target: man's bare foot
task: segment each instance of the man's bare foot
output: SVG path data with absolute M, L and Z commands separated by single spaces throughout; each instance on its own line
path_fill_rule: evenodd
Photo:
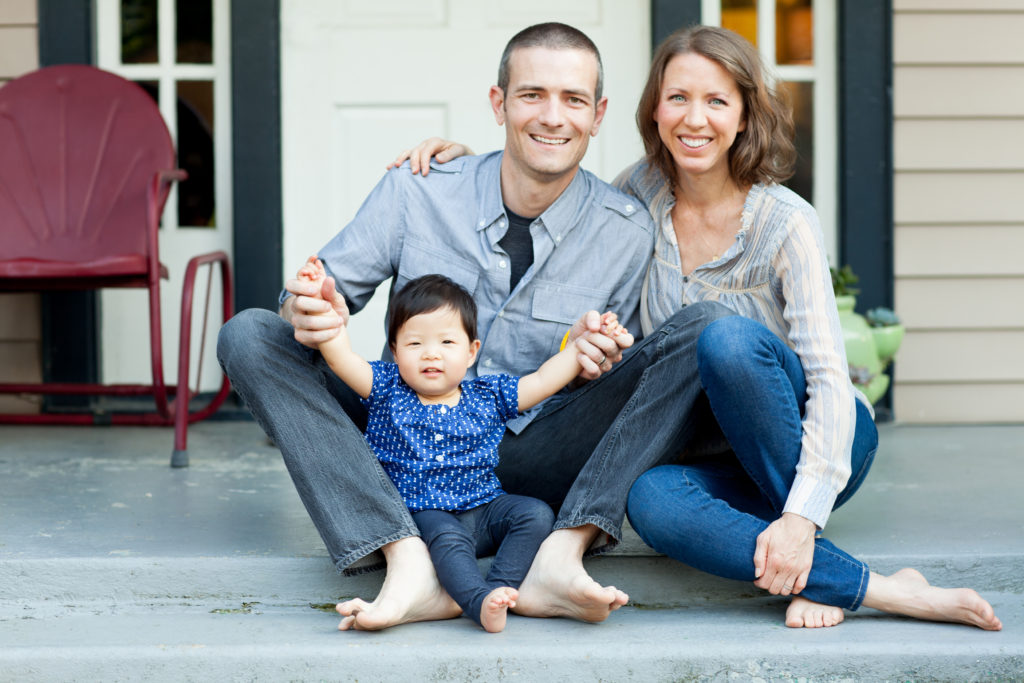
M 504 629 L 506 622 L 508 609 L 515 607 L 518 596 L 518 591 L 511 587 L 498 587 L 489 593 L 481 606 L 480 623 L 487 632 L 496 633 Z
M 628 595 L 612 586 L 601 586 L 586 573 L 582 563 L 583 552 L 599 530 L 589 525 L 585 527 L 556 530 L 543 542 L 519 591 L 519 598 L 513 610 L 516 614 L 535 617 L 568 617 L 590 622 L 600 622 L 628 601 Z
M 863 604 L 879 610 L 925 620 L 961 623 L 978 627 L 987 630 L 1001 630 L 1002 625 L 990 604 L 973 590 L 965 588 L 950 589 L 931 586 L 919 571 L 909 568 L 905 568 L 887 577 L 872 572 Z
M 426 547 L 418 537 L 408 537 L 382 547 L 387 563 L 387 573 L 380 592 L 372 603 L 356 598 L 336 605 L 336 611 L 344 617 L 338 625 L 338 630 L 378 630 L 403 623 L 454 618 L 461 614 L 461 610 L 441 586 L 438 581 Z
M 844 620 L 844 611 L 838 607 L 814 602 L 799 596 L 794 596 L 787 609 L 785 622 L 786 626 L 793 628 L 818 628 L 835 626 Z

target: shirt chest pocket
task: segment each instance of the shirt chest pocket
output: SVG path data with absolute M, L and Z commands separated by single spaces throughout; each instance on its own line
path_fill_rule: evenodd
M 395 292 L 410 281 L 416 278 L 431 274 L 440 274 L 446 276 L 465 289 L 471 295 L 476 293 L 481 271 L 478 265 L 467 259 L 441 247 L 421 242 L 417 240 L 407 239 L 403 247 L 397 275 L 394 284 Z
M 544 347 L 536 351 L 543 357 L 551 356 L 559 351 L 561 342 L 569 328 L 575 322 L 587 311 L 595 310 L 602 314 L 608 305 L 609 291 L 565 285 L 542 284 L 537 286 L 532 302 L 531 316 L 544 334 L 538 337 Z

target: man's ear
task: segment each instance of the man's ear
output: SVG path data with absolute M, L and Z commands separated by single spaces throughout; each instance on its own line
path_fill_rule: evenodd
M 499 87 L 495 85 L 490 88 L 489 97 L 496 121 L 500 127 L 505 121 L 504 105 L 505 97 L 504 91 Z
M 596 136 L 598 132 L 607 108 L 607 97 L 602 97 L 600 101 L 597 104 L 595 110 L 595 119 L 590 134 L 592 136 Z
M 470 343 L 469 350 L 469 361 L 466 367 L 471 367 L 475 362 L 477 358 L 478 352 L 481 346 L 481 342 L 479 339 L 475 339 Z

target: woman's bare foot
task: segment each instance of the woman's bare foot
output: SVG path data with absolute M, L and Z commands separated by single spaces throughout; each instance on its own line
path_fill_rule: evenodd
M 844 620 L 844 611 L 838 607 L 814 602 L 799 596 L 794 596 L 787 609 L 785 622 L 786 626 L 793 628 L 818 628 L 835 626 Z
M 509 587 L 498 587 L 489 593 L 481 606 L 480 623 L 487 632 L 496 633 L 504 629 L 506 622 L 508 609 L 515 607 L 518 596 L 516 589 Z
M 961 623 L 978 627 L 987 630 L 1001 630 L 1002 626 L 991 605 L 973 590 L 965 588 L 950 589 L 931 586 L 919 571 L 909 568 L 905 568 L 887 577 L 871 572 L 863 605 L 880 610 L 925 620 Z
M 582 554 L 599 530 L 589 525 L 584 527 L 556 530 L 543 542 L 519 591 L 519 598 L 513 611 L 520 615 L 536 617 L 568 617 L 590 622 L 600 622 L 628 601 L 628 595 L 612 586 L 601 586 L 588 575 L 583 567 Z
M 441 586 L 438 581 L 426 547 L 418 537 L 408 537 L 382 547 L 387 563 L 387 573 L 381 589 L 375 600 L 369 603 L 359 598 L 340 603 L 336 607 L 336 611 L 344 617 L 338 625 L 338 630 L 378 630 L 403 623 L 454 618 L 461 614 L 461 610 Z

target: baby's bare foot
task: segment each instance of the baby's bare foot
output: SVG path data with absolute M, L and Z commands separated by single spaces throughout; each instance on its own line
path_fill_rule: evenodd
M 481 606 L 480 621 L 485 630 L 492 633 L 497 633 L 504 629 L 506 622 L 508 609 L 515 607 L 518 596 L 516 589 L 509 587 L 498 587 L 489 593 Z
M 987 630 L 1002 630 L 1002 625 L 990 604 L 974 590 L 965 588 L 950 589 L 931 586 L 920 572 L 911 568 L 905 568 L 888 577 L 871 573 L 864 605 L 884 611 L 925 620 L 961 623 L 978 627 Z
M 844 614 L 842 609 L 838 607 L 814 602 L 799 596 L 794 596 L 786 612 L 785 625 L 792 628 L 818 628 L 835 626 L 844 620 Z

